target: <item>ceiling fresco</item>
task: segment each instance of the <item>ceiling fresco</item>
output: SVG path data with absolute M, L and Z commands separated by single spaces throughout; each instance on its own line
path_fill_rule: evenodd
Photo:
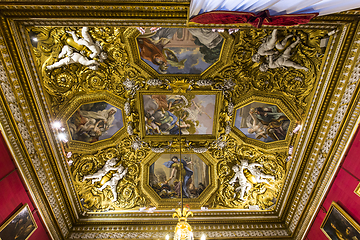
M 201 74 L 214 63 L 219 59 L 224 39 L 218 32 L 203 28 L 162 28 L 152 32 L 150 28 L 146 28 L 144 33 L 137 37 L 137 41 L 140 52 L 140 58 L 160 74 Z
M 179 197 L 180 191 L 173 179 L 176 172 L 183 171 L 183 195 L 187 198 L 196 198 L 200 182 L 202 191 L 208 186 L 204 184 L 205 178 L 198 182 L 198 175 L 195 169 L 207 170 L 200 162 L 182 159 L 183 169 L 176 169 L 172 158 L 163 164 L 175 172 L 166 175 L 158 160 L 150 166 L 148 174 L 142 176 L 140 169 L 144 167 L 141 158 L 151 158 L 150 153 L 176 152 L 180 150 L 202 154 L 208 152 L 217 164 L 217 171 L 212 180 L 221 182 L 213 195 L 208 195 L 206 204 L 216 207 L 262 210 L 274 209 L 283 186 L 288 158 L 287 152 L 290 146 L 288 134 L 296 127 L 295 120 L 299 123 L 307 108 L 304 99 L 312 94 L 316 75 L 323 56 L 320 49 L 320 41 L 327 38 L 326 31 L 317 31 L 317 41 L 312 39 L 313 31 L 265 30 L 240 31 L 230 36 L 235 46 L 234 57 L 221 72 L 211 72 L 211 63 L 207 74 L 214 74 L 214 80 L 200 78 L 196 80 L 185 77 L 174 77 L 160 78 L 164 73 L 149 79 L 150 72 L 128 63 L 137 56 L 130 55 L 138 49 L 128 48 L 126 42 L 133 42 L 136 37 L 142 61 L 153 57 L 159 68 L 173 66 L 177 54 L 185 53 L 195 55 L 205 52 L 198 49 L 190 50 L 177 42 L 183 34 L 185 41 L 195 41 L 203 46 L 207 38 L 207 48 L 212 49 L 222 45 L 224 38 L 217 32 L 210 29 L 180 29 L 162 28 L 153 30 L 145 29 L 142 34 L 137 28 L 53 28 L 32 28 L 38 37 L 37 46 L 33 48 L 49 99 L 49 104 L 56 118 L 68 126 L 67 134 L 72 141 L 92 143 L 110 138 L 125 125 L 126 133 L 117 136 L 123 142 L 130 141 L 131 147 L 129 152 L 122 154 L 123 150 L 109 142 L 95 153 L 90 144 L 81 151 L 92 155 L 80 156 L 70 145 L 64 145 L 64 150 L 72 155 L 69 160 L 73 162 L 71 170 L 77 185 L 77 193 L 83 207 L 90 211 L 108 211 L 116 209 L 143 207 L 148 203 L 158 207 L 160 203 L 144 196 L 139 178 L 149 179 L 149 184 L 162 199 Z M 91 91 L 94 96 L 106 90 L 124 101 L 125 124 L 120 109 L 108 103 L 87 98 L 67 120 L 56 116 L 72 107 L 72 102 L 86 91 Z M 252 145 L 245 146 L 241 138 L 231 137 L 235 126 L 247 138 L 259 140 L 265 143 L 284 141 L 277 151 L 262 152 L 262 145 L 253 140 Z M 251 89 L 270 90 L 278 95 L 273 100 L 265 98 L 245 105 L 240 102 L 249 99 L 246 95 Z M 293 120 L 293 124 L 283 110 L 276 105 L 280 100 L 283 105 L 291 105 L 286 109 Z M 202 60 L 210 62 L 205 54 L 194 61 L 196 68 Z M 173 45 L 181 50 L 171 52 L 159 51 Z M 218 74 L 228 74 L 227 78 L 219 79 Z M 109 148 L 115 148 L 114 152 L 108 156 Z M 97 182 L 83 181 L 93 177 Z M 223 56 L 214 57 L 213 63 Z M 251 80 L 254 75 L 261 79 Z M 130 189 L 138 194 L 129 194 Z M 188 56 L 189 63 L 194 58 Z M 248 85 L 241 88 L 243 83 Z
M 51 209 L 61 209 L 45 217 L 61 223 L 58 231 L 69 239 L 87 239 L 131 238 L 127 231 L 139 239 L 160 239 L 173 230 L 171 215 L 179 205 L 181 194 L 185 203 L 194 213 L 194 220 L 188 219 L 197 232 L 207 231 L 209 239 L 230 239 L 234 236 L 248 238 L 290 238 L 305 231 L 301 222 L 311 221 L 302 212 L 315 212 L 314 205 L 330 176 L 321 174 L 322 169 L 333 173 L 336 150 L 343 151 L 344 147 L 332 147 L 349 138 L 340 127 L 346 116 L 356 116 L 354 103 L 350 101 L 356 94 L 347 88 L 356 89 L 357 79 L 351 73 L 358 55 L 355 44 L 355 28 L 331 24 L 319 23 L 287 28 L 257 28 L 243 27 L 235 30 L 204 28 L 200 25 L 184 27 L 161 26 L 145 27 L 104 24 L 55 25 L 48 22 L 18 27 L 17 34 L 21 51 L 26 52 L 24 64 L 32 64 L 27 69 L 29 97 L 35 95 L 29 115 L 22 107 L 20 113 L 32 119 L 24 124 L 20 115 L 13 114 L 20 135 L 40 185 L 54 172 L 54 178 L 44 190 L 45 199 L 54 190 L 62 193 L 49 204 Z M 1 86 L 9 101 L 19 95 L 11 92 L 21 89 L 2 80 Z M 41 128 L 41 135 L 38 140 L 30 141 L 35 128 L 24 130 L 31 121 L 39 122 L 36 129 Z M 345 54 L 350 54 L 349 59 L 341 58 L 342 66 L 350 66 L 348 70 L 335 69 L 335 63 Z M 14 100 L 8 109 L 15 109 Z

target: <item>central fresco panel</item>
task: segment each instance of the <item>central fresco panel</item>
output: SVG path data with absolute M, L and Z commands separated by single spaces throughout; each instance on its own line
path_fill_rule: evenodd
M 164 95 L 143 95 L 144 119 L 146 131 L 146 135 L 173 135 L 186 134 L 186 135 L 193 134 L 213 134 L 213 126 L 214 120 L 216 95 L 168 95 L 162 94 Z
M 38 41 L 33 43 L 34 54 L 47 96 L 48 105 L 54 117 L 67 124 L 69 137 L 81 145 L 63 144 L 73 182 L 83 209 L 89 211 L 100 212 L 156 206 L 160 208 L 172 208 L 181 194 L 185 197 L 185 203 L 198 207 L 246 209 L 270 211 L 274 209 L 281 196 L 291 155 L 288 147 L 296 142 L 297 134 L 288 134 L 293 131 L 297 122 L 302 122 L 308 110 L 308 101 L 311 97 L 324 54 L 328 37 L 326 31 L 314 30 L 241 29 L 232 33 L 225 31 L 220 33 L 211 29 L 96 27 L 33 27 L 30 34 L 37 36 Z M 120 100 L 122 109 L 104 100 L 109 95 Z M 185 151 L 180 160 L 180 149 Z M 183 188 L 179 187 L 179 181 L 183 181 Z M 81 98 L 81 104 L 74 104 Z

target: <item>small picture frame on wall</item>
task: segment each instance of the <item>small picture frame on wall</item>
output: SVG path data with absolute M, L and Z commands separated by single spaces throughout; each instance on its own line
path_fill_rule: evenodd
M 29 207 L 28 204 L 25 204 L 3 224 L 0 228 L 0 240 L 27 240 L 37 228 L 38 227 L 33 216 Z
M 355 240 L 360 240 L 360 227 L 336 202 L 332 202 L 330 207 L 320 228 L 329 239 L 334 240 L 348 239 Z
M 360 182 L 354 191 L 354 193 L 360 197 Z

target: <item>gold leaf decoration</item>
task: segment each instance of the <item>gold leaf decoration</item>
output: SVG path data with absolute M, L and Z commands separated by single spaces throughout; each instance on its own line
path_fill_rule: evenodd
M 71 168 L 75 186 L 82 201 L 83 207 L 89 211 L 101 211 L 119 209 L 128 209 L 143 206 L 145 203 L 145 199 L 141 196 L 139 183 L 140 167 L 137 163 L 146 155 L 146 150 L 134 151 L 129 144 L 132 143 L 125 139 L 120 147 L 104 149 L 93 155 L 79 154 L 75 154 L 71 157 L 74 162 Z M 92 184 L 92 180 L 85 180 L 84 176 L 91 174 L 93 174 L 103 167 L 107 161 L 114 158 L 116 159 L 116 163 L 114 167 L 121 165 L 127 169 L 126 175 L 118 182 L 116 187 L 117 201 L 113 201 L 114 197 L 110 188 L 105 188 L 101 191 L 99 188 L 112 178 L 115 171 L 111 170 L 104 175 L 100 181 L 96 181 Z
M 269 210 L 275 206 L 279 193 L 283 184 L 286 170 L 285 161 L 287 156 L 285 152 L 268 153 L 260 150 L 254 147 L 243 145 L 239 143 L 234 139 L 230 138 L 226 147 L 221 150 L 213 148 L 209 150 L 213 157 L 219 160 L 217 167 L 217 173 L 219 177 L 218 189 L 211 201 L 212 207 L 237 208 L 247 209 L 251 206 L 259 207 L 259 210 Z M 247 169 L 245 168 L 243 173 L 247 180 L 246 179 L 249 189 L 245 192 L 243 200 L 241 199 L 239 191 L 236 190 L 240 183 L 230 184 L 235 174 L 233 170 L 232 170 L 235 165 L 240 165 L 241 161 L 245 161 L 249 164 L 255 163 L 262 167 L 257 167 L 262 173 L 269 177 L 267 181 L 262 182 L 256 180 L 255 176 Z

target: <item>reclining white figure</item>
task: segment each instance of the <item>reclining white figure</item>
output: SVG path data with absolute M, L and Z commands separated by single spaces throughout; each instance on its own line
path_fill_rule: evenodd
M 101 46 L 99 42 L 94 42 L 89 33 L 88 32 L 88 27 L 83 27 L 82 30 L 82 37 L 84 38 L 78 38 L 74 31 L 67 31 L 67 33 L 71 34 L 72 37 L 76 43 L 80 45 L 85 46 L 93 53 L 90 54 L 90 58 L 94 59 L 92 58 L 98 57 L 101 62 L 106 59 L 107 59 L 107 54 L 103 51 Z
M 113 174 L 112 178 L 108 181 L 100 188 L 97 188 L 101 191 L 107 187 L 105 186 L 110 186 L 112 192 L 114 197 L 112 201 L 113 202 L 117 201 L 117 193 L 116 189 L 119 181 L 125 176 L 127 172 L 127 167 L 125 170 L 124 168 L 121 164 L 119 167 L 119 168 L 116 173 Z
M 90 60 L 84 56 L 77 52 L 75 52 L 73 48 L 68 45 L 64 45 L 61 52 L 58 57 L 60 60 L 51 65 L 47 66 L 47 69 L 51 70 L 55 68 L 59 68 L 73 63 L 80 63 L 80 64 L 88 67 L 93 70 L 98 70 L 100 63 L 95 60 Z
M 267 178 L 271 178 L 269 179 L 275 180 L 275 177 L 271 175 L 267 175 L 261 172 L 257 167 L 263 167 L 263 165 L 256 163 L 254 163 L 248 164 L 248 161 L 244 160 L 242 160 L 242 165 L 249 170 L 251 174 L 255 177 L 256 182 L 259 183 L 265 182 L 265 183 L 269 184 L 268 180 L 265 179 Z
M 92 180 L 92 184 L 93 184 L 98 181 L 102 181 L 101 180 L 109 171 L 116 170 L 116 171 L 121 168 L 123 168 L 121 165 L 117 167 L 113 167 L 117 162 L 117 158 L 113 158 L 109 160 L 108 160 L 102 168 L 93 174 L 88 175 L 84 176 L 83 181 L 87 179 L 94 179 Z
M 279 52 L 275 49 L 282 50 L 285 48 L 285 47 L 289 38 L 293 37 L 293 35 L 289 35 L 284 38 L 281 42 L 277 42 L 277 29 L 274 29 L 272 33 L 267 37 L 262 41 L 264 41 L 260 46 L 258 49 L 257 53 L 255 53 L 252 57 L 252 61 L 255 62 L 260 62 L 261 55 L 262 56 L 267 56 L 276 54 Z
M 284 50 L 284 52 L 279 56 L 277 58 L 274 62 L 273 58 L 273 54 L 268 56 L 269 63 L 263 63 L 259 66 L 259 70 L 263 72 L 265 72 L 270 68 L 277 68 L 294 67 L 292 68 L 308 71 L 308 68 L 304 67 L 299 64 L 289 60 L 291 56 L 291 50 L 300 42 L 300 38 L 298 37 L 297 36 L 297 40 Z

